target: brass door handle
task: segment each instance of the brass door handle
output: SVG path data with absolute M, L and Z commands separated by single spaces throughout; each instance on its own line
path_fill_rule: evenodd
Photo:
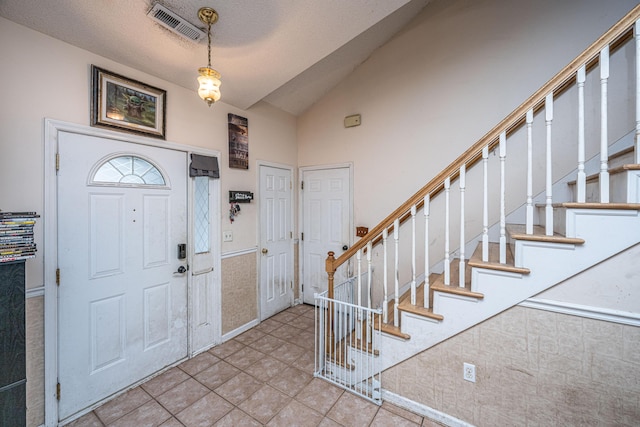
M 265 255 L 268 253 L 268 249 L 264 248 L 261 250 L 262 254 L 266 254 Z

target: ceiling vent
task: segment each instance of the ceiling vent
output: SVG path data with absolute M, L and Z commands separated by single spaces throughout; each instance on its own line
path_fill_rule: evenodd
M 173 32 L 187 39 L 197 42 L 206 37 L 206 33 L 193 25 L 164 6 L 158 3 L 157 2 L 147 14 L 152 19 Z

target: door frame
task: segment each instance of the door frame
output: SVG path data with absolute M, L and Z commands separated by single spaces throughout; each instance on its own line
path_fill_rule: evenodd
M 256 285 L 258 306 L 258 317 L 259 321 L 266 320 L 261 317 L 263 310 L 262 303 L 262 287 L 261 289 L 262 279 L 261 275 L 262 269 L 262 259 L 260 249 L 262 242 L 262 225 L 260 221 L 262 207 L 258 202 L 258 211 L 256 217 L 258 238 L 256 256 L 258 260 L 256 277 L 257 281 Z M 263 166 L 281 169 L 288 171 L 292 187 L 294 182 L 294 167 L 289 165 L 273 162 L 259 160 L 256 162 L 258 170 L 256 175 L 258 194 L 257 198 L 259 203 L 261 196 L 263 183 L 261 181 L 261 175 L 260 171 Z M 294 251 L 295 237 L 297 232 L 297 228 L 294 219 L 295 206 L 297 202 L 295 193 L 292 188 L 291 191 L 290 217 L 291 218 L 292 236 L 290 243 L 289 251 L 291 259 L 291 277 L 293 282 L 295 270 L 294 263 Z M 291 299 L 295 304 L 293 289 L 291 289 Z
M 301 234 L 304 229 L 304 195 L 302 187 L 303 178 L 305 172 L 310 171 L 341 169 L 347 168 L 349 172 L 349 227 L 348 246 L 352 246 L 355 233 L 350 231 L 355 230 L 354 225 L 354 168 L 352 162 L 342 163 L 299 167 L 298 182 L 299 205 L 298 214 L 298 221 L 299 227 L 298 234 L 300 243 L 298 250 L 299 269 L 298 273 L 299 277 L 298 290 L 300 301 L 304 301 L 303 285 L 304 271 L 304 241 Z
M 45 118 L 44 123 L 44 203 L 43 212 L 44 236 L 44 266 L 43 271 L 44 293 L 44 321 L 46 326 L 44 336 L 44 365 L 45 425 L 57 425 L 59 416 L 56 388 L 58 375 L 58 288 L 56 282 L 56 274 L 58 254 L 57 247 L 58 234 L 57 223 L 57 185 L 56 162 L 58 147 L 58 136 L 60 132 L 65 132 L 102 138 L 184 152 L 188 158 L 191 153 L 220 157 L 219 151 L 165 141 L 160 142 L 153 139 Z M 213 308 L 216 313 L 221 313 L 220 208 L 220 181 L 215 179 L 209 205 L 215 208 L 211 220 L 211 247 L 216 253 L 214 264 L 214 279 L 216 284 L 214 294 Z M 188 178 L 186 199 L 187 203 L 187 237 L 189 242 L 193 242 L 193 209 L 191 209 L 194 187 L 192 179 Z M 188 357 L 192 356 L 191 296 L 193 283 L 191 275 L 187 275 L 187 317 L 189 324 L 187 334 L 187 351 Z M 219 317 L 214 338 L 214 344 L 221 342 L 221 320 Z M 189 243 L 187 262 L 192 265 L 193 254 Z M 94 404 L 82 413 L 93 409 L 100 404 Z

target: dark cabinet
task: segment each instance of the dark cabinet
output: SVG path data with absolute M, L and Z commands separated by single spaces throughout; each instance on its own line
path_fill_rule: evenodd
M 25 262 L 20 260 L 15 262 L 0 263 L 0 426 L 24 426 L 26 422 L 26 387 L 25 336 Z

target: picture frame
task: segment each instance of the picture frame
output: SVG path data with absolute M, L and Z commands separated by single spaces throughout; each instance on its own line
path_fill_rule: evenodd
M 248 129 L 248 119 L 235 114 L 229 113 L 228 118 L 229 153 L 229 168 L 249 170 L 249 152 Z
M 161 139 L 165 140 L 166 118 L 166 91 L 162 89 L 123 76 L 96 66 L 92 64 L 91 69 L 92 80 L 91 101 L 91 126 L 102 127 Z

